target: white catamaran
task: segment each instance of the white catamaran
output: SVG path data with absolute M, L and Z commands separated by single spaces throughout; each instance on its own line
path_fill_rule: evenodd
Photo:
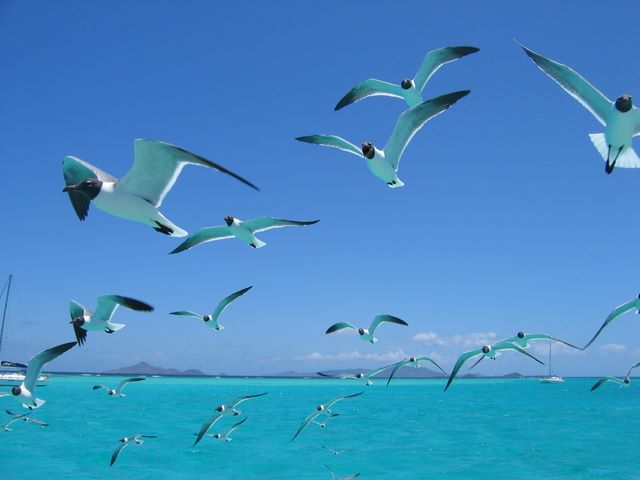
M 27 365 L 5 360 L 0 360 L 0 386 L 18 386 L 25 380 L 25 372 Z M 2 351 L 2 347 L 9 296 L 12 280 L 12 275 L 9 276 L 0 294 L 0 299 L 5 296 L 2 319 L 0 326 L 0 356 Z M 37 382 L 37 386 L 45 386 L 48 380 L 48 375 L 40 375 Z

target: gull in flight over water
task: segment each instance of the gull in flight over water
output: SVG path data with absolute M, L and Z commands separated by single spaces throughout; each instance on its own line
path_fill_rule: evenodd
M 260 248 L 266 245 L 266 243 L 257 238 L 254 233 L 256 233 L 276 228 L 291 226 L 302 226 L 311 225 L 316 223 L 320 220 L 308 221 L 302 221 L 288 220 L 265 216 L 243 221 L 237 218 L 230 216 L 224 216 L 225 225 L 203 228 L 192 234 L 182 243 L 170 253 L 175 254 L 189 249 L 202 243 L 235 237 L 254 248 Z
M 330 401 L 324 404 L 318 405 L 315 409 L 313 413 L 306 417 L 295 434 L 290 441 L 290 442 L 294 440 L 302 431 L 320 415 L 333 416 L 330 409 L 335 403 L 345 399 L 356 397 L 363 394 L 365 392 L 358 392 L 358 393 L 341 396 L 337 397 Z
M 221 417 L 230 415 L 237 416 L 242 413 L 236 409 L 236 406 L 247 400 L 265 395 L 267 392 L 264 393 L 238 397 L 234 398 L 230 403 L 218 405 L 214 410 L 214 413 L 202 424 L 196 439 L 193 445 L 194 446 L 202 440 L 209 430 Z
M 29 360 L 24 380 L 21 385 L 12 387 L 11 392 L 0 392 L 0 397 L 11 395 L 25 408 L 32 409 L 38 408 L 43 405 L 46 401 L 35 397 L 35 392 L 37 380 L 44 365 L 53 360 L 76 345 L 76 342 L 70 342 L 50 348 L 39 353 Z
M 393 369 L 390 374 L 386 385 L 388 386 L 390 382 L 396 373 L 399 369 L 405 366 L 412 366 L 416 368 L 420 366 L 420 362 L 430 362 L 434 365 L 447 377 L 447 374 L 438 364 L 435 360 L 427 356 L 420 356 L 418 357 L 410 357 L 399 362 L 393 365 Z
M 640 109 L 634 106 L 630 95 L 624 94 L 619 96 L 614 103 L 592 85 L 578 73 L 566 65 L 557 62 L 520 45 L 537 66 L 561 86 L 568 93 L 590 111 L 594 116 L 605 128 L 605 133 L 589 134 L 591 141 L 605 161 L 605 172 L 610 174 L 616 166 L 623 168 L 640 168 L 640 159 L 634 150 L 632 144 L 632 138 L 640 133 Z
M 370 378 L 393 366 L 391 365 L 386 365 L 386 366 L 378 368 L 365 372 L 359 372 L 352 374 L 346 374 L 332 375 L 320 372 L 315 372 L 319 375 L 323 377 L 332 378 L 351 379 L 356 380 L 364 380 L 366 386 L 372 385 Z
M 145 442 L 141 438 L 159 438 L 156 436 L 140 434 L 136 434 L 130 437 L 124 437 L 119 440 L 119 444 L 113 452 L 111 457 L 110 464 L 111 467 L 114 464 L 118 457 L 121 451 L 131 443 L 137 445 L 141 445 Z
M 143 302 L 132 298 L 116 295 L 104 295 L 97 298 L 96 308 L 95 312 L 92 312 L 74 300 L 70 301 L 70 313 L 71 321 L 77 341 L 80 346 L 86 341 L 87 331 L 102 331 L 111 334 L 126 326 L 122 324 L 111 323 L 111 319 L 118 306 L 121 305 L 131 310 L 148 312 L 153 311 L 153 307 Z
M 620 388 L 628 387 L 630 383 L 630 375 L 632 371 L 636 368 L 640 367 L 640 361 L 631 367 L 628 372 L 624 379 L 621 380 L 615 377 L 608 376 L 600 379 L 592 386 L 591 391 L 594 391 L 606 383 L 611 382 L 619 384 Z
M 244 419 L 240 421 L 231 426 L 223 433 L 205 434 L 205 436 L 211 437 L 219 440 L 223 440 L 229 443 L 232 439 L 230 436 L 231 433 L 242 425 L 248 418 L 244 418 Z M 199 434 L 193 434 L 197 436 Z
M 329 466 L 326 463 L 325 466 L 330 472 L 332 476 L 332 480 L 351 480 L 359 476 L 360 474 L 361 473 L 357 473 L 346 476 L 348 477 L 343 477 L 339 479 Z
M 34 423 L 43 427 L 47 427 L 48 424 L 36 419 L 29 417 L 28 413 L 22 414 L 17 414 L 12 412 L 8 410 L 5 410 L 7 414 L 13 416 L 14 418 L 4 425 L 3 428 L 6 431 L 13 431 L 9 427 L 10 425 L 19 420 L 25 421 L 26 422 L 30 422 Z
M 335 108 L 336 111 L 351 104 L 370 96 L 387 96 L 401 98 L 406 102 L 409 107 L 414 107 L 423 101 L 422 91 L 433 74 L 442 66 L 465 56 L 479 51 L 477 47 L 463 46 L 437 48 L 427 53 L 414 79 L 404 78 L 399 85 L 371 78 L 360 83 L 350 90 L 338 103 Z
M 63 162 L 63 172 L 66 185 L 62 192 L 67 192 L 78 217 L 82 222 L 87 217 L 90 203 L 109 214 L 132 221 L 144 224 L 163 234 L 178 237 L 186 236 L 187 232 L 171 222 L 158 210 L 167 194 L 173 186 L 185 165 L 196 165 L 217 170 L 233 177 L 254 189 L 259 190 L 256 186 L 229 170 L 219 165 L 174 145 L 160 141 L 145 139 L 135 139 L 134 144 L 134 164 L 121 180 L 74 156 L 66 156 Z
M 373 344 L 379 341 L 374 336 L 376 329 L 383 323 L 392 323 L 407 326 L 408 324 L 403 320 L 394 316 L 386 314 L 376 315 L 368 328 L 358 327 L 346 322 L 339 322 L 331 326 L 326 330 L 325 334 L 330 334 L 340 330 L 346 329 L 348 328 L 357 331 L 362 340 Z
M 218 319 L 221 313 L 226 309 L 229 304 L 250 290 L 252 285 L 231 294 L 221 300 L 216 307 L 212 314 L 203 315 L 190 311 L 181 311 L 171 312 L 170 315 L 189 316 L 203 320 L 208 327 L 220 332 L 224 327 L 218 323 Z
M 524 350 L 523 348 L 508 341 L 501 341 L 492 346 L 490 345 L 485 345 L 480 348 L 465 352 L 458 358 L 450 375 L 447 383 L 445 387 L 445 391 L 447 390 L 460 369 L 467 360 L 480 355 L 479 359 L 473 364 L 471 368 L 475 367 L 483 358 L 489 358 L 494 360 L 504 350 L 515 350 L 515 351 L 531 358 L 544 366 L 544 363 Z
M 576 349 L 580 349 L 580 348 L 570 343 L 547 334 L 528 334 L 520 330 L 516 335 L 510 338 L 501 341 L 500 343 L 505 342 L 513 343 L 525 348 L 529 347 L 529 342 L 533 340 L 546 340 L 555 341 Z
M 337 456 L 342 454 L 345 453 L 346 450 L 337 450 L 329 448 L 323 445 L 320 445 L 321 447 L 332 454 L 332 455 Z
M 612 322 L 621 316 L 633 310 L 640 314 L 640 294 L 639 296 L 615 308 L 611 312 L 605 320 L 602 325 L 593 337 L 582 349 L 583 350 L 590 346 L 603 330 Z
M 121 392 L 127 384 L 133 382 L 137 382 L 146 380 L 146 377 L 133 377 L 122 380 L 114 390 L 104 385 L 94 385 L 92 390 L 103 389 L 107 390 L 108 395 L 122 397 L 127 396 Z
M 338 136 L 322 134 L 297 137 L 296 140 L 307 143 L 340 149 L 364 159 L 368 168 L 373 174 L 392 188 L 402 187 L 404 183 L 398 177 L 399 163 L 405 149 L 413 137 L 427 122 L 447 109 L 471 91 L 465 90 L 440 96 L 423 102 L 407 110 L 401 114 L 387 143 L 381 151 L 370 141 L 364 142 L 360 148 Z

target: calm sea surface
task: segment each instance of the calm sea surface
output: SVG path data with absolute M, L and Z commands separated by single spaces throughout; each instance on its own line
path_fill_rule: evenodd
M 443 380 L 396 380 L 386 389 L 384 379 L 369 387 L 347 380 L 311 380 L 148 378 L 145 382 L 127 385 L 125 398 L 109 398 L 104 390 L 92 391 L 94 383 L 116 384 L 122 377 L 55 376 L 37 394 L 48 402 L 32 416 L 51 425 L 44 429 L 31 423 L 15 422 L 11 432 L 0 431 L 0 478 L 49 479 L 71 478 L 182 479 L 210 478 L 223 479 L 331 479 L 324 465 L 329 464 L 340 478 L 360 471 L 360 478 L 406 480 L 434 478 L 473 479 L 484 478 L 579 479 L 592 478 L 613 479 L 640 478 L 640 392 L 636 381 L 626 390 L 610 384 L 593 393 L 589 390 L 595 379 L 569 379 L 564 384 L 544 385 L 533 379 L 456 380 L 445 394 Z M 241 417 L 225 417 L 209 433 L 220 432 L 239 419 L 248 418 L 227 443 L 207 437 L 193 449 L 194 434 L 216 406 L 235 397 L 264 392 L 269 394 L 240 404 Z M 333 411 L 341 414 L 328 422 L 325 429 L 311 424 L 295 441 L 288 443 L 301 422 L 317 405 L 336 396 L 363 391 L 364 395 L 335 404 Z M 141 445 L 125 447 L 113 468 L 108 463 L 119 438 L 137 433 L 160 436 Z M 0 406 L 22 414 L 22 409 L 11 397 L 0 398 Z M 347 451 L 336 457 L 319 445 Z

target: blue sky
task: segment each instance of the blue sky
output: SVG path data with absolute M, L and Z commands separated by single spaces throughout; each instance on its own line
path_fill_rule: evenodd
M 601 25 L 602 16 L 633 18 L 639 7 L 633 2 L 619 2 L 611 13 L 598 2 L 491 2 L 440 2 L 406 1 L 399 10 L 387 2 L 79 2 L 5 2 L 0 3 L 0 52 L 3 60 L 0 165 L 4 187 L 0 191 L 2 275 L 15 274 L 4 357 L 22 362 L 41 349 L 74 339 L 67 311 L 71 298 L 93 309 L 97 295 L 117 293 L 147 301 L 157 308 L 152 315 L 120 310 L 114 320 L 128 325 L 114 336 L 90 333 L 86 344 L 57 360 L 55 369 L 100 371 L 144 360 L 160 366 L 242 374 L 374 366 L 412 354 L 435 352 L 449 368 L 459 353 L 483 340 L 507 337 L 520 330 L 550 333 L 581 345 L 590 338 L 613 307 L 637 295 L 640 290 L 637 211 L 640 171 L 617 169 L 610 177 L 586 134 L 603 130 L 592 115 L 534 66 L 512 39 L 576 69 L 611 98 L 634 92 L 640 77 L 635 58 L 635 30 Z M 75 155 L 121 178 L 133 160 L 132 140 L 140 137 L 164 140 L 181 146 L 232 169 L 262 187 L 258 193 L 223 175 L 194 167 L 186 168 L 160 210 L 186 230 L 220 224 L 227 213 L 244 219 L 264 215 L 321 222 L 308 228 L 279 230 L 262 234 L 269 246 L 256 251 L 237 241 L 214 242 L 178 255 L 166 255 L 180 242 L 92 208 L 86 222 L 79 222 L 63 189 L 61 162 L 65 155 Z M 348 154 L 293 141 L 300 134 L 335 133 L 358 144 L 369 139 L 383 146 L 405 104 L 396 99 L 374 97 L 334 113 L 334 104 L 354 85 L 370 76 L 394 82 L 414 75 L 426 51 L 446 45 L 474 45 L 482 51 L 441 69 L 423 90 L 426 98 L 468 88 L 471 94 L 420 130 L 405 152 L 399 174 L 407 186 L 392 191 L 369 173 L 362 161 Z M 622 374 L 640 358 L 638 319 L 630 315 L 612 325 L 585 354 L 556 354 L 554 368 L 564 375 Z M 390 313 L 407 320 L 409 327 L 382 326 L 377 345 L 365 344 L 352 335 L 324 336 L 325 329 L 337 320 L 365 324 L 377 313 Z M 250 284 L 255 288 L 224 312 L 222 335 L 210 331 L 196 321 L 167 315 L 175 309 L 209 310 L 225 295 Z M 544 373 L 536 363 L 506 355 L 482 368 L 482 373 Z

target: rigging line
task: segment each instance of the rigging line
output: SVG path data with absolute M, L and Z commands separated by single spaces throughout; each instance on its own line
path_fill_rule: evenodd
M 4 307 L 3 311 L 2 322 L 0 326 L 0 352 L 2 347 L 2 342 L 5 324 L 5 320 L 8 304 L 9 295 L 10 291 L 12 276 L 13 275 L 9 275 L 6 286 L 6 294 Z M 4 293 L 4 289 L 3 287 L 3 291 Z

